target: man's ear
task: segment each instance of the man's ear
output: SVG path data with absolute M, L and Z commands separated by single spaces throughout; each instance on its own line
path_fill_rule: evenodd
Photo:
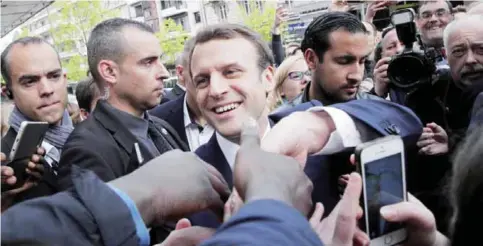
M 319 63 L 319 59 L 316 53 L 313 49 L 309 48 L 304 53 L 304 58 L 306 62 L 309 69 L 311 70 L 315 70 L 317 66 L 320 62 Z
M 262 81 L 264 85 L 265 89 L 265 90 L 267 93 L 273 90 L 273 86 L 274 86 L 273 82 L 274 72 L 275 70 L 273 66 L 269 66 L 263 71 L 262 76 Z
M 119 74 L 119 69 L 118 65 L 114 62 L 109 60 L 101 60 L 98 64 L 97 68 L 102 79 L 107 82 L 108 87 L 117 83 L 120 75 Z

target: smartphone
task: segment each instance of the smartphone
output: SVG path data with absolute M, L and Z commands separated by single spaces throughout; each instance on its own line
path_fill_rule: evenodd
M 35 152 L 36 154 L 37 148 L 41 145 L 49 126 L 47 122 L 39 122 L 26 121 L 22 122 L 14 143 L 9 156 L 9 161 L 12 162 L 25 159 L 29 159 Z
M 401 202 L 407 201 L 404 148 L 402 139 L 398 136 L 388 136 L 357 146 L 356 150 L 357 168 L 362 177 L 363 185 L 363 193 L 362 202 L 364 211 L 364 215 L 360 225 L 369 237 L 371 246 L 387 246 L 399 244 L 407 239 L 407 232 L 405 226 L 401 223 L 391 223 L 383 219 L 380 214 L 380 208 L 384 206 Z

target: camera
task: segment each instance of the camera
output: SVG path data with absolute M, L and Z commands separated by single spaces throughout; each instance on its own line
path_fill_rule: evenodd
M 430 47 L 425 47 L 417 33 L 416 26 L 414 22 L 415 13 L 413 9 L 401 9 L 391 14 L 391 21 L 395 28 L 399 39 L 405 47 L 403 52 L 395 56 L 389 64 L 387 72 L 390 83 L 398 89 L 405 91 L 411 91 L 422 86 L 434 84 L 438 81 L 449 79 L 450 75 L 449 66 L 444 64 L 438 65 L 444 58 L 443 50 Z M 419 43 L 419 49 L 413 45 Z

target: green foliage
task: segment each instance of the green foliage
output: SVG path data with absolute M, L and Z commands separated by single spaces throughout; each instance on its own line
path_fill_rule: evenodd
M 18 39 L 29 36 L 30 34 L 28 27 L 24 27 L 20 30 L 20 34 L 19 32 L 18 36 L 15 37 L 15 40 Z
M 185 31 L 182 25 L 178 24 L 172 19 L 168 18 L 169 19 L 165 19 L 160 27 L 160 31 L 156 35 L 160 42 L 160 45 L 164 54 L 163 61 L 169 64 L 173 64 L 175 60 L 177 55 L 183 51 L 185 42 L 190 35 L 189 33 Z
M 60 53 L 68 54 L 69 58 L 63 61 L 63 66 L 66 67 L 68 80 L 76 82 L 85 77 L 87 70 L 86 45 L 91 31 L 95 25 L 104 20 L 115 17 L 120 16 L 120 12 L 117 8 L 112 10 L 104 7 L 103 2 L 98 0 L 90 1 L 85 1 L 80 0 L 76 1 L 55 1 L 53 7 L 59 11 L 52 11 L 49 15 L 48 19 L 51 26 L 50 32 L 55 46 Z
M 241 15 L 244 26 L 245 25 L 258 33 L 262 36 L 262 39 L 268 42 L 271 41 L 271 30 L 274 23 L 276 10 L 276 1 L 263 1 L 247 0 L 249 8 L 248 14 L 245 7 L 245 3 L 238 3 L 238 11 Z M 283 24 L 280 28 L 281 31 L 286 29 Z

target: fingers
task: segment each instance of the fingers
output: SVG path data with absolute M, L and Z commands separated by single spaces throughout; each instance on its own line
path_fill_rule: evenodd
M 0 161 L 3 162 L 7 160 L 6 155 L 2 152 L 0 152 Z
M 186 218 L 182 218 L 184 219 L 180 219 L 176 224 L 175 230 L 179 230 L 187 228 L 192 226 L 190 220 Z
M 231 191 L 230 190 L 226 182 L 216 169 L 210 165 L 206 164 L 209 174 L 209 179 L 211 184 L 213 188 L 218 194 L 221 200 L 223 201 L 227 201 L 230 196 Z
M 352 173 L 350 176 L 349 182 L 345 190 L 344 194 L 342 198 L 339 202 L 340 208 L 339 206 L 336 222 L 334 234 L 335 235 L 334 240 L 335 245 L 348 245 L 352 242 L 355 231 L 356 225 L 356 221 L 357 213 L 359 209 L 359 200 L 362 188 L 362 183 L 360 175 L 356 173 Z
M 321 202 L 317 202 L 316 205 L 315 209 L 313 214 L 309 220 L 309 222 L 314 230 L 319 223 L 320 223 L 323 216 L 324 211 L 324 207 Z
M 417 227 L 424 227 L 428 228 L 433 227 L 435 223 L 434 218 L 432 214 L 424 205 L 416 203 L 410 202 L 403 202 L 399 203 L 382 207 L 380 211 L 381 216 L 386 220 L 392 222 L 404 222 L 410 225 Z
M 350 162 L 352 165 L 356 165 L 356 163 L 355 154 L 351 154 L 350 157 Z
M 37 147 L 37 154 L 43 156 L 45 153 L 45 149 L 43 147 L 39 147 L 38 149 Z
M 354 245 L 357 245 L 366 246 L 370 244 L 370 240 L 367 234 L 358 228 L 356 228 L 356 231 L 354 235 L 353 242 L 354 240 Z
M 14 174 L 14 172 L 12 168 L 8 166 L 1 166 L 1 174 L 2 178 L 7 177 L 13 176 Z
M 255 119 L 254 119 L 250 117 L 244 123 L 241 135 L 240 143 L 240 147 L 242 148 L 246 148 L 248 147 L 252 148 L 256 147 L 255 148 L 260 146 L 260 141 L 258 125 Z
M 437 142 L 433 139 L 425 139 L 427 140 L 422 140 L 421 142 L 421 140 L 417 142 L 417 146 L 420 148 L 422 148 L 430 145 L 435 143 Z
M 2 178 L 2 184 L 4 183 L 8 185 L 15 185 L 17 180 L 18 179 L 14 176 L 10 176 L 12 177 L 9 177 L 4 180 Z

